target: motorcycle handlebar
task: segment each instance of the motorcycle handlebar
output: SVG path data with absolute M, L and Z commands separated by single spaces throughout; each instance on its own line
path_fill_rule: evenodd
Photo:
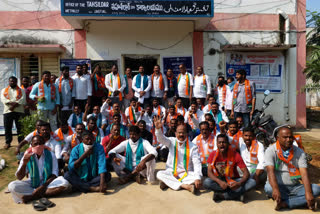
M 271 100 L 267 102 L 267 106 L 268 105 L 275 99 L 271 99 Z

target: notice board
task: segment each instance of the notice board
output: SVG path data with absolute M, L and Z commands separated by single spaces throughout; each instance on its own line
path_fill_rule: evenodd
M 164 57 L 162 58 L 163 64 L 163 71 L 165 75 L 167 71 L 170 67 L 172 69 L 175 76 L 176 77 L 180 74 L 179 65 L 184 64 L 186 67 L 187 72 L 193 74 L 193 57 L 191 56 L 178 56 L 174 57 Z
M 246 71 L 248 79 L 256 83 L 256 92 L 263 92 L 266 90 L 270 90 L 271 92 L 280 93 L 282 90 L 282 78 L 284 70 L 284 56 L 279 52 L 262 53 L 260 52 L 227 52 L 226 55 L 226 75 L 227 77 L 236 75 L 236 71 L 242 69 Z
M 88 72 L 91 73 L 91 63 L 90 59 L 60 59 L 60 70 L 61 72 L 63 66 L 69 66 L 69 75 L 70 77 L 74 75 L 76 72 L 76 66 L 80 64 L 80 65 L 87 64 L 88 66 Z

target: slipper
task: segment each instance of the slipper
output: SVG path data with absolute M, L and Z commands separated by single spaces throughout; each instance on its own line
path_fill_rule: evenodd
M 43 211 L 47 210 L 47 207 L 45 205 L 38 201 L 34 201 L 32 202 L 33 208 L 37 211 Z
M 50 208 L 55 206 L 55 203 L 52 202 L 46 198 L 42 198 L 38 201 L 48 208 Z

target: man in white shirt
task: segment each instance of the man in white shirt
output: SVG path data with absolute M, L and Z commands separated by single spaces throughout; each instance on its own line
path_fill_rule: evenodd
M 139 66 L 139 74 L 135 76 L 134 77 L 132 83 L 132 89 L 135 91 L 134 96 L 137 98 L 140 105 L 144 105 L 144 108 L 146 108 L 146 105 L 149 104 L 150 100 L 150 91 L 152 86 L 151 77 L 146 75 L 144 71 L 144 67 L 143 66 Z
M 159 65 L 155 65 L 153 70 L 154 72 L 151 76 L 152 88 L 151 93 L 151 97 L 158 100 L 159 104 L 163 105 L 165 100 L 167 99 L 168 86 L 167 79 L 166 75 L 163 75 L 160 70 L 160 66 Z
M 156 151 L 147 140 L 142 139 L 140 136 L 140 130 L 138 126 L 131 126 L 129 129 L 130 139 L 124 141 L 114 148 L 109 152 L 109 159 L 113 160 L 112 164 L 116 173 L 119 177 L 120 184 L 123 184 L 128 182 L 134 178 L 137 183 L 141 184 L 141 176 L 146 177 L 149 182 L 155 182 L 154 173 L 156 164 L 155 159 L 158 156 Z M 125 157 L 119 154 L 125 152 Z
M 214 103 L 210 106 L 212 106 L 212 108 L 210 112 L 208 113 L 212 114 L 214 119 L 216 123 L 217 130 L 220 131 L 221 131 L 220 128 L 220 122 L 224 121 L 224 124 L 229 122 L 229 120 L 224 111 L 220 111 L 219 109 L 219 105 L 218 103 Z
M 177 113 L 178 113 L 184 117 L 185 117 L 185 116 L 187 112 L 187 111 L 182 104 L 182 97 L 181 99 L 180 97 L 176 99 L 176 105 L 175 105 Z
M 161 116 L 162 119 L 164 119 L 166 115 L 166 109 L 162 106 L 159 104 L 158 99 L 153 99 L 152 104 L 153 102 L 153 114 L 156 115 Z
M 151 131 L 153 124 L 153 117 L 155 114 L 153 113 L 153 109 L 151 105 L 149 105 L 151 104 L 147 105 L 146 109 L 141 111 L 141 114 L 139 118 L 138 119 L 138 123 L 140 120 L 144 120 L 146 123 L 146 129 L 149 131 Z
M 193 87 L 193 78 L 192 74 L 188 73 L 184 64 L 180 64 L 182 65 L 179 65 L 180 74 L 179 74 L 177 79 L 178 85 L 178 96 L 181 97 L 182 103 L 185 108 L 189 108 L 188 107 L 192 99 Z
M 139 102 L 138 104 L 136 98 L 132 98 L 130 101 L 130 105 L 125 111 L 125 115 L 127 119 L 127 123 L 129 126 L 132 125 L 136 125 L 143 109 L 143 108 L 139 106 Z
M 198 132 L 195 136 L 199 134 L 199 123 L 203 120 L 203 113 L 200 109 L 199 111 L 196 101 L 192 101 L 191 106 L 191 107 L 190 111 L 187 112 L 184 118 L 185 118 L 185 123 L 188 123 L 191 127 L 194 132 Z
M 65 140 L 65 144 L 63 148 L 61 153 L 64 161 L 67 163 L 69 162 L 71 150 L 76 146 L 80 144 L 82 142 L 82 138 L 81 136 L 85 128 L 84 124 L 80 123 L 78 124 L 77 124 L 75 128 L 75 132 L 71 135 L 66 138 Z
M 154 122 L 156 129 L 156 135 L 159 142 L 169 148 L 169 152 L 168 157 L 166 164 L 166 170 L 159 171 L 157 174 L 157 178 L 161 181 L 160 184 L 160 188 L 163 190 L 169 187 L 174 190 L 185 189 L 195 194 L 196 190 L 200 188 L 201 184 L 202 170 L 201 163 L 199 155 L 197 146 L 188 140 L 187 134 L 186 125 L 178 125 L 176 131 L 176 137 L 167 137 L 162 133 L 161 129 L 163 125 L 159 116 L 155 116 Z
M 208 99 L 211 92 L 211 82 L 209 77 L 203 73 L 203 68 L 202 66 L 198 66 L 196 69 L 196 74 L 194 78 L 193 89 L 193 96 L 196 98 L 200 98 L 203 106 L 205 104 L 205 100 Z
M 92 116 L 89 119 L 88 117 L 87 126 L 86 124 L 86 129 L 93 134 L 95 142 L 95 143 L 100 144 L 101 144 L 102 140 L 104 137 L 104 133 L 102 129 L 97 126 L 97 118 Z
M 108 117 L 109 113 L 112 109 L 112 102 L 110 98 L 108 97 L 104 103 L 103 104 L 101 108 L 101 112 L 104 116 Z
M 92 86 L 89 74 L 89 78 L 87 77 L 83 74 L 82 65 L 77 65 L 76 68 L 76 75 L 75 73 L 72 77 L 73 81 L 74 79 L 76 94 L 75 98 L 74 103 L 75 106 L 79 106 L 81 110 L 81 112 L 84 112 L 85 110 L 85 105 L 87 104 L 91 105 L 90 104 L 92 93 Z
M 218 84 L 215 92 L 217 96 L 217 102 L 219 105 L 221 110 L 226 112 L 227 110 L 226 105 L 228 100 L 232 99 L 233 94 L 232 93 L 229 87 L 225 82 L 225 80 L 223 76 L 219 76 L 218 79 Z M 231 107 L 232 109 L 232 106 Z
M 61 144 L 62 150 L 65 144 L 66 144 L 66 140 L 68 136 L 71 136 L 74 132 L 74 130 L 69 126 L 68 125 L 65 121 L 62 121 L 61 125 L 60 123 L 60 128 L 58 128 L 54 133 L 56 137 L 57 135 L 57 140 L 58 138 Z
M 21 126 L 20 121 L 19 123 L 20 118 L 24 116 L 24 105 L 26 104 L 26 100 L 25 91 L 20 88 L 17 84 L 17 78 L 13 76 L 12 75 L 9 79 L 9 86 L 8 86 L 1 91 L 1 102 L 3 103 L 4 107 L 3 115 L 3 119 L 5 131 L 5 139 L 6 137 L 4 149 L 8 149 L 11 145 L 12 139 L 12 130 L 13 122 L 15 122 L 17 129 L 18 139 L 18 143 L 19 143 L 23 140 L 23 136 L 20 136 L 21 132 Z
M 209 94 L 211 95 L 209 95 L 208 104 L 202 109 L 204 110 L 202 110 L 204 114 L 205 114 L 210 112 L 212 108 L 212 104 L 216 102 L 216 100 L 214 96 L 214 95 Z
M 106 130 L 108 123 L 107 125 L 107 120 L 106 116 L 103 115 L 100 111 L 100 106 L 97 105 L 93 107 L 93 111 L 92 114 L 87 115 L 90 108 L 87 104 L 86 106 L 86 109 L 83 115 L 83 121 L 86 126 L 86 124 L 87 120 L 91 117 L 95 117 L 97 120 L 97 127 L 101 128 L 104 132 Z
M 69 182 L 62 177 L 63 176 L 58 177 L 58 165 L 57 160 L 54 154 L 48 150 L 48 148 L 44 146 L 45 142 L 44 137 L 37 135 L 32 138 L 31 147 L 27 149 L 21 161 L 20 162 L 19 167 L 15 175 L 18 179 L 17 181 L 13 181 L 8 185 L 8 189 L 16 203 L 26 203 L 30 201 L 38 199 L 42 197 L 50 197 L 61 193 L 66 190 L 70 186 Z M 22 180 L 28 173 L 28 180 Z M 48 171 L 49 168 L 52 171 Z
M 212 132 L 210 131 L 209 124 L 207 121 L 202 121 L 199 125 L 200 129 L 200 133 L 197 137 L 193 139 L 192 143 L 196 145 L 197 145 L 200 158 L 202 166 L 202 172 L 203 176 L 207 176 L 207 168 L 208 168 L 207 164 L 207 160 L 210 154 L 214 149 L 215 144 L 216 140 L 216 135 Z
M 126 87 L 126 82 L 123 76 L 123 75 L 118 72 L 118 67 L 117 65 L 113 65 L 111 69 L 111 73 L 107 74 L 105 78 L 105 84 L 109 92 L 109 96 L 113 103 L 118 102 L 122 107 L 123 103 L 124 96 L 123 92 Z
M 267 177 L 266 171 L 264 169 L 264 147 L 262 143 L 261 143 L 256 139 L 255 138 L 254 133 L 252 129 L 248 127 L 247 127 L 243 130 L 243 134 L 241 139 L 240 137 L 239 147 L 240 153 L 242 158 L 248 169 L 251 178 L 255 179 L 257 185 L 265 182 Z

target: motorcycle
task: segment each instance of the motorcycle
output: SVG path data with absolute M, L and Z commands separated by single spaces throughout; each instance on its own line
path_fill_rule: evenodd
M 273 133 L 275 129 L 278 125 L 277 124 L 273 119 L 272 115 L 268 114 L 266 116 L 265 111 L 270 105 L 273 101 L 273 98 L 268 101 L 266 101 L 267 98 L 271 91 L 267 90 L 264 93 L 264 97 L 263 102 L 264 104 L 260 110 L 256 109 L 253 114 L 251 125 L 253 127 L 255 135 L 258 141 L 260 141 L 264 146 L 266 148 L 275 141 L 275 139 Z

